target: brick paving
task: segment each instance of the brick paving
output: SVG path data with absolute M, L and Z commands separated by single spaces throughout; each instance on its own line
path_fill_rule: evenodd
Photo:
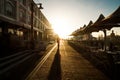
M 36 73 L 34 76 L 32 76 L 30 80 L 111 80 L 106 76 L 102 73 L 102 72 L 97 69 L 87 60 L 83 57 L 82 58 L 81 54 L 76 51 L 68 45 L 65 41 L 61 41 L 59 49 L 57 46 L 55 49 L 51 54 L 47 60 L 42 66 Z

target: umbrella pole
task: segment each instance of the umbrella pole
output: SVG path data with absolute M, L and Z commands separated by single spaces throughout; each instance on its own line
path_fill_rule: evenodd
M 106 40 L 107 34 L 106 33 L 106 29 L 103 30 L 104 34 L 104 51 L 106 51 L 106 44 L 107 46 Z

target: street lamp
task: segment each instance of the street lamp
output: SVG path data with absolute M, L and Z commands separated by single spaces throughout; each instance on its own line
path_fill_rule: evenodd
M 31 3 L 31 32 L 30 30 L 31 34 L 31 42 L 30 40 L 31 44 L 31 49 L 34 49 L 35 44 L 34 43 L 34 29 L 33 31 L 34 24 L 33 26 L 34 21 L 33 20 L 34 16 L 33 12 L 34 14 L 34 1 L 32 0 Z M 43 9 L 42 4 L 43 3 L 40 3 L 35 5 L 41 5 L 37 8 L 39 9 Z
M 36 5 L 39 5 L 38 9 L 43 9 L 42 4 L 43 3 L 39 3 Z

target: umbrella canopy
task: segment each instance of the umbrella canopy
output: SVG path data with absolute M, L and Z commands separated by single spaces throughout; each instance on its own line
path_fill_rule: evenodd
M 102 20 L 100 24 L 100 26 L 103 26 L 103 29 L 111 29 L 113 27 L 120 27 L 120 5 L 119 8 L 109 16 Z
M 81 28 L 76 30 L 70 35 L 75 36 L 81 35 L 86 33 L 83 31 L 85 29 L 86 25 L 82 26 L 84 27 L 79 27 Z
M 92 32 L 98 32 L 102 27 L 101 25 L 100 27 L 100 22 L 105 18 L 103 14 L 100 14 L 99 18 L 91 25 L 89 31 Z
M 83 35 L 84 34 L 85 34 L 84 30 L 86 27 L 86 25 L 85 25 L 79 29 L 79 34 Z
M 89 29 L 90 29 L 92 24 L 94 23 L 90 20 L 89 24 L 85 27 L 83 31 L 86 33 L 90 33 Z
M 93 32 L 98 32 L 99 30 L 108 29 L 110 30 L 112 27 L 120 27 L 120 7 L 119 5 L 118 9 L 109 16 L 105 18 L 103 14 L 100 14 L 99 18 L 95 21 L 95 22 L 94 24 L 91 20 L 87 26 L 85 25 L 84 24 L 83 28 L 79 29 L 72 33 L 72 35 L 74 35 L 85 34 Z
M 74 32 L 72 32 L 71 36 L 75 36 L 79 35 L 79 29 L 75 30 Z
M 109 16 L 105 18 L 102 22 L 103 23 L 111 23 L 115 24 L 116 23 L 120 23 L 120 7 L 119 5 L 118 9 Z

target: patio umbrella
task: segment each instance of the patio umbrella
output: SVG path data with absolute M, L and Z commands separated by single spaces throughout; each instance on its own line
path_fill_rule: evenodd
M 85 27 L 83 31 L 87 34 L 88 33 L 92 33 L 88 30 L 92 27 L 89 27 L 94 23 L 90 20 L 89 24 Z
M 120 5 L 117 10 L 107 17 L 101 21 L 100 26 L 103 26 L 104 29 L 109 29 L 109 30 L 113 27 L 120 27 Z
M 102 26 L 100 26 L 100 22 L 105 18 L 103 14 L 100 14 L 99 18 L 90 26 L 90 30 L 88 31 L 93 32 L 99 32 L 97 31 L 101 30 Z
M 79 35 L 79 29 L 75 30 L 74 32 L 72 32 L 71 36 L 75 36 Z
M 84 30 L 86 27 L 86 25 L 85 25 L 79 29 L 78 33 L 81 35 L 85 34 Z
M 73 36 L 81 35 L 85 34 L 84 30 L 86 26 L 85 24 L 83 27 L 79 27 L 81 28 L 76 30 L 70 35 Z

